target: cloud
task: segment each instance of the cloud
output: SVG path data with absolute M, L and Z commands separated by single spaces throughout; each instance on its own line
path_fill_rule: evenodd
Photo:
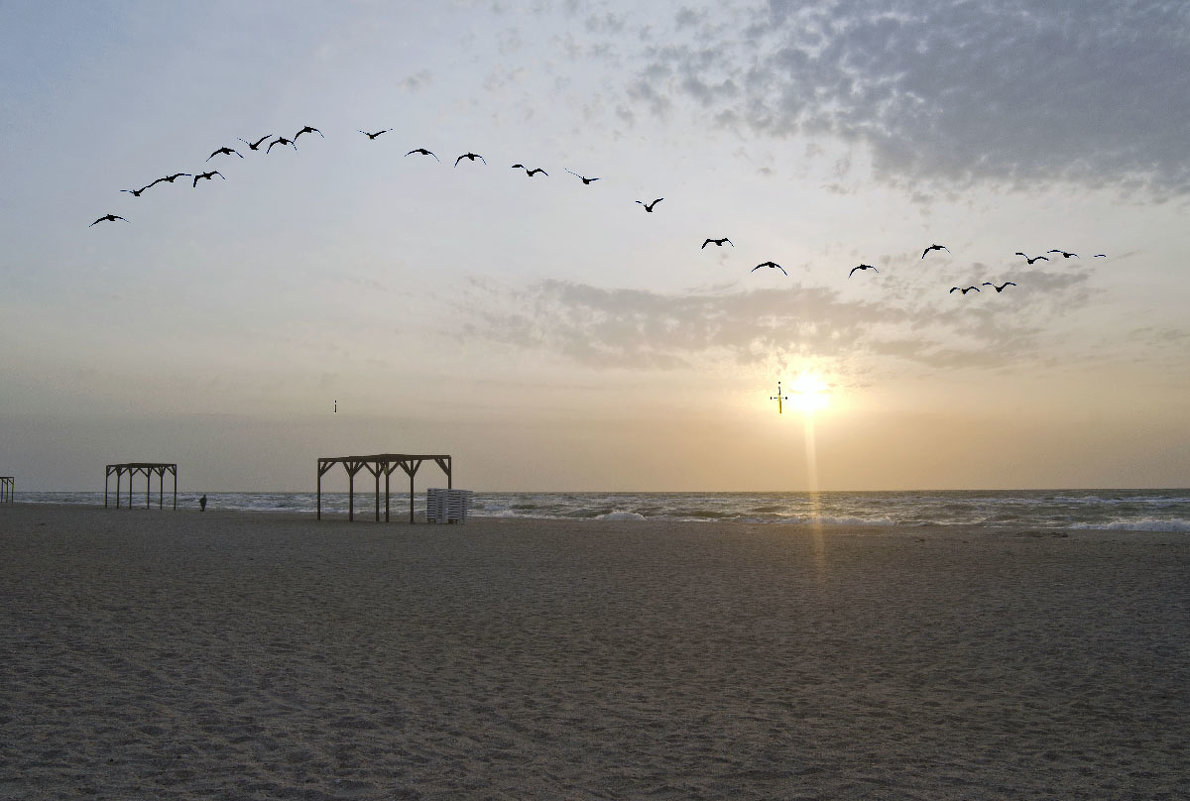
M 830 359 L 842 368 L 870 357 L 891 357 L 928 367 L 999 366 L 1020 358 L 1037 358 L 1035 338 L 1043 329 L 1028 322 L 1034 315 L 1022 311 L 1023 305 L 1004 298 L 1005 303 L 931 305 L 917 297 L 907 302 L 849 301 L 830 288 L 797 285 L 781 290 L 741 290 L 722 287 L 682 294 L 665 294 L 635 289 L 610 289 L 551 279 L 520 288 L 502 286 L 483 279 L 472 279 L 463 336 L 522 349 L 549 352 L 589 368 L 680 369 L 726 362 L 743 365 L 802 358 Z M 1032 308 L 1046 317 L 1056 312 L 1045 298 L 1061 296 L 1067 309 L 1084 301 L 1084 279 L 1041 281 Z
M 713 117 L 732 127 L 771 137 L 826 136 L 870 148 L 877 177 L 897 184 L 930 181 L 953 186 L 988 181 L 1019 187 L 1052 181 L 1147 192 L 1160 198 L 1190 193 L 1190 173 L 1183 136 L 1190 127 L 1190 85 L 1183 73 L 1190 36 L 1190 6 L 1183 3 L 1104 0 L 1067 0 L 1042 4 L 1020 0 L 988 4 L 910 0 L 839 0 L 811 5 L 774 1 L 730 9 L 713 20 L 683 12 L 644 52 L 626 94 L 653 113 L 670 114 L 679 100 L 694 101 L 699 119 Z

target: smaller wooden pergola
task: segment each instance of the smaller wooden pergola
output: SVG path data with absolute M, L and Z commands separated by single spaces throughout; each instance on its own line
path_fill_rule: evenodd
M 0 476 L 0 503 L 14 503 L 15 478 L 11 476 Z
M 321 519 L 321 488 L 322 478 L 335 464 L 342 464 L 347 472 L 349 483 L 349 520 L 354 521 L 354 478 L 359 471 L 366 468 L 375 478 L 375 520 L 380 522 L 380 475 L 384 475 L 384 521 L 389 522 L 390 506 L 390 474 L 399 467 L 409 476 L 409 522 L 414 523 L 414 477 L 423 462 L 432 460 L 440 467 L 446 476 L 448 489 L 451 485 L 451 456 L 427 454 L 373 454 L 375 455 L 319 458 L 317 466 L 317 519 Z
M 121 484 L 123 475 L 128 475 L 128 507 L 132 508 L 133 479 L 138 473 L 146 476 L 146 508 L 150 508 L 151 494 L 151 479 L 155 474 L 159 479 L 159 508 L 163 508 L 163 495 L 164 475 L 168 472 L 173 476 L 173 507 L 176 511 L 177 497 L 177 463 L 158 463 L 138 462 L 136 463 L 110 464 L 106 466 L 105 485 L 105 508 L 108 508 L 108 485 L 110 477 L 115 474 L 117 481 L 115 496 L 116 508 L 120 508 Z

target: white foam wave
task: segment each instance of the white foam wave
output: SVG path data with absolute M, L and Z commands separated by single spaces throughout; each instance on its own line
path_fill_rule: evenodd
M 646 519 L 644 516 L 634 512 L 620 511 L 611 512 L 599 515 L 593 518 L 599 520 L 623 520 L 642 521 Z
M 1171 519 L 1140 518 L 1138 519 L 1118 519 L 1097 523 L 1086 522 L 1073 524 L 1068 527 L 1075 530 L 1139 531 L 1183 533 L 1190 533 L 1190 520 L 1182 519 Z

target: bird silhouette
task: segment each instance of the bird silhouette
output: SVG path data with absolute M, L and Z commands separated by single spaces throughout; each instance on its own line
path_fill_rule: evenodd
M 269 143 L 268 147 L 266 149 L 266 154 L 271 152 L 272 147 L 279 144 L 292 146 L 295 151 L 297 150 L 295 141 L 286 138 L 281 136 Z
M 437 162 L 441 160 L 432 152 L 424 148 L 418 148 L 409 151 L 405 154 L 406 158 L 408 155 L 417 154 L 434 157 Z
M 199 180 L 212 180 L 215 175 L 218 175 L 221 179 L 226 180 L 224 176 L 219 171 L 215 170 L 201 173 L 194 176 L 193 178 L 192 187 L 196 187 Z
M 121 216 L 109 213 L 103 216 L 102 216 L 89 225 L 88 227 L 94 226 L 94 225 L 104 221 L 111 221 L 122 220 L 126 222 L 130 222 Z
M 135 197 L 139 197 L 144 191 L 152 186 L 157 181 L 154 181 L 138 189 L 122 189 L 118 191 L 125 192 L 131 194 Z
M 393 129 L 384 129 L 374 133 L 370 133 L 362 130 L 359 130 L 360 133 L 366 136 L 371 140 L 374 140 L 378 137 L 383 134 L 391 131 Z
M 1002 292 L 1007 286 L 1018 286 L 1013 282 L 1009 281 L 1000 285 L 996 285 L 991 282 L 985 282 L 981 285 L 985 286 L 989 286 L 993 287 L 998 294 Z
M 726 237 L 717 239 L 707 238 L 702 245 L 700 249 L 705 249 L 706 246 L 713 243 L 717 246 L 722 247 L 725 243 L 734 247 L 734 244 Z
M 766 261 L 766 262 L 759 264 L 749 272 L 753 272 L 763 267 L 779 269 L 784 274 L 788 276 L 787 271 L 780 265 L 771 261 Z
M 1013 255 L 1019 255 L 1025 258 L 1028 264 L 1031 265 L 1035 262 L 1039 260 L 1049 261 L 1048 256 L 1042 255 L 1035 257 L 1031 258 L 1022 252 L 1017 252 Z
M 462 159 L 467 159 L 473 163 L 477 158 L 486 165 L 486 160 L 479 154 L 469 152 L 459 156 L 454 164 L 455 168 Z
M 937 244 L 932 244 L 924 249 L 921 258 L 924 259 L 927 254 L 931 251 L 936 250 L 945 250 L 949 253 L 950 251 L 946 246 Z
M 1046 253 L 1057 253 L 1062 254 L 1063 258 L 1068 259 L 1072 257 L 1079 258 L 1078 254 L 1064 251 L 1059 249 L 1052 249 Z
M 511 166 L 514 169 L 523 169 L 528 177 L 532 177 L 538 173 L 545 174 L 548 178 L 548 174 L 543 168 L 536 168 L 530 169 L 522 164 L 518 163 Z
M 652 213 L 657 203 L 661 202 L 665 198 L 657 198 L 650 202 L 651 203 L 646 203 L 640 200 L 636 200 L 636 204 L 637 203 L 643 206 L 645 211 L 649 213 Z
M 1094 258 L 1106 257 L 1106 253 L 1099 253 L 1094 255 Z
M 242 138 L 237 137 L 239 141 L 243 142 L 253 151 L 257 151 L 263 142 L 273 135 L 271 133 L 262 137 L 255 142 L 250 142 Z
M 952 287 L 949 293 L 953 293 L 955 291 L 961 291 L 964 295 L 973 290 L 977 292 L 981 291 L 978 287 L 974 286 L 969 286 L 965 288 L 961 288 L 956 286 Z
M 325 138 L 321 131 L 317 129 L 307 125 L 297 132 L 293 138 L 294 143 L 302 134 L 309 133 L 318 133 L 320 137 Z
M 208 161 L 218 155 L 236 155 L 242 159 L 243 157 L 239 152 L 229 147 L 224 146 L 212 153 L 205 161 Z
M 855 271 L 860 270 L 862 271 L 871 270 L 878 273 L 878 270 L 874 266 L 865 264 L 861 264 L 853 267 L 849 273 L 849 278 L 853 275 Z
M 172 184 L 178 177 L 193 177 L 192 174 L 184 173 L 179 172 L 159 178 L 150 183 L 149 187 L 163 182 Z
M 582 175 L 569 169 L 570 168 L 565 168 L 567 172 L 578 177 L 582 181 L 584 185 L 589 185 L 594 182 L 600 180 L 600 178 L 596 177 L 589 178 Z

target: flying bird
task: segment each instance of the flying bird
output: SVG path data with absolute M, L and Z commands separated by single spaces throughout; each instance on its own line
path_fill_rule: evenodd
M 985 286 L 989 286 L 993 287 L 998 294 L 1002 292 L 1007 286 L 1018 286 L 1013 282 L 1009 281 L 1000 285 L 996 285 L 991 282 L 985 282 L 981 285 Z
M 657 198 L 649 203 L 645 203 L 639 199 L 635 202 L 643 206 L 646 212 L 652 213 L 654 208 L 657 203 L 661 202 L 665 198 Z
M 89 225 L 89 227 L 104 221 L 109 221 L 122 220 L 126 222 L 130 222 L 121 216 L 109 213 L 103 216 L 102 216 Z
M 434 157 L 437 162 L 441 160 L 432 152 L 424 148 L 418 148 L 409 151 L 405 154 L 406 158 L 408 155 L 417 154 Z
M 704 249 L 709 244 L 714 244 L 717 246 L 722 247 L 725 243 L 734 247 L 734 244 L 726 237 L 717 239 L 709 238 L 705 240 L 700 249 Z
M 974 286 L 969 286 L 965 288 L 961 288 L 956 286 L 952 287 L 949 293 L 953 293 L 955 291 L 961 291 L 964 295 L 973 290 L 977 292 L 981 291 L 978 287 Z
M 538 173 L 545 174 L 548 178 L 548 174 L 543 168 L 536 168 L 530 169 L 522 164 L 518 163 L 511 166 L 514 169 L 523 169 L 526 173 L 527 177 L 532 177 Z
M 467 159 L 472 162 L 478 158 L 480 160 L 486 165 L 486 160 L 479 154 L 469 152 L 459 156 L 454 164 L 455 168 L 462 159 Z
M 270 134 L 263 136 L 254 143 L 242 138 L 238 138 L 240 142 L 244 142 L 253 152 L 259 149 L 263 142 L 274 135 Z
M 158 179 L 153 183 L 163 182 L 172 183 L 180 177 L 193 177 L 193 174 L 183 173 L 178 172 Z
M 297 150 L 295 141 L 286 138 L 281 136 L 271 142 L 270 142 L 266 150 L 266 154 L 271 152 L 272 147 L 279 144 L 292 146 L 295 151 Z
M 1060 253 L 1066 260 L 1072 257 L 1079 258 L 1078 254 L 1064 251 L 1059 249 L 1052 249 L 1046 253 Z
M 142 187 L 138 189 L 122 189 L 118 191 L 125 192 L 131 194 L 135 197 L 139 197 L 144 191 L 152 186 L 156 181 L 149 184 Z
M 1106 253 L 1099 253 L 1094 255 L 1094 258 L 1106 257 Z
M 226 180 L 224 176 L 219 171 L 215 170 L 216 171 L 210 171 L 198 174 L 193 177 L 192 187 L 196 187 L 199 180 L 212 180 L 215 175 L 218 175 L 221 179 Z
M 374 133 L 370 133 L 362 130 L 359 130 L 360 133 L 366 136 L 371 140 L 374 140 L 378 137 L 383 134 L 391 131 L 393 129 L 384 129 Z
M 949 253 L 950 251 L 946 246 L 937 244 L 932 244 L 924 249 L 921 258 L 924 259 L 927 254 L 931 251 L 938 250 L 945 250 Z
M 1025 258 L 1028 264 L 1031 265 L 1035 262 L 1039 260 L 1049 261 L 1048 256 L 1042 255 L 1035 257 L 1031 258 L 1022 252 L 1017 252 L 1013 255 L 1019 255 Z
M 767 261 L 756 266 L 749 272 L 753 272 L 763 267 L 779 269 L 784 274 L 788 276 L 787 271 L 780 265 L 771 261 Z
M 589 185 L 595 181 L 601 180 L 597 177 L 588 178 L 582 175 L 569 169 L 570 168 L 565 168 L 567 172 L 578 177 L 582 181 L 584 185 Z
M 297 138 L 306 133 L 318 133 L 320 137 L 325 138 L 321 131 L 317 129 L 307 125 L 297 132 L 293 138 L 293 141 L 296 142 Z
M 231 155 L 233 154 L 239 156 L 242 160 L 243 156 L 235 150 L 229 147 L 224 146 L 212 153 L 206 160 L 207 162 L 218 155 Z
M 871 270 L 878 273 L 878 270 L 874 266 L 865 264 L 861 264 L 853 267 L 849 273 L 849 278 L 853 275 L 855 271 L 860 270 L 865 271 L 870 269 Z

